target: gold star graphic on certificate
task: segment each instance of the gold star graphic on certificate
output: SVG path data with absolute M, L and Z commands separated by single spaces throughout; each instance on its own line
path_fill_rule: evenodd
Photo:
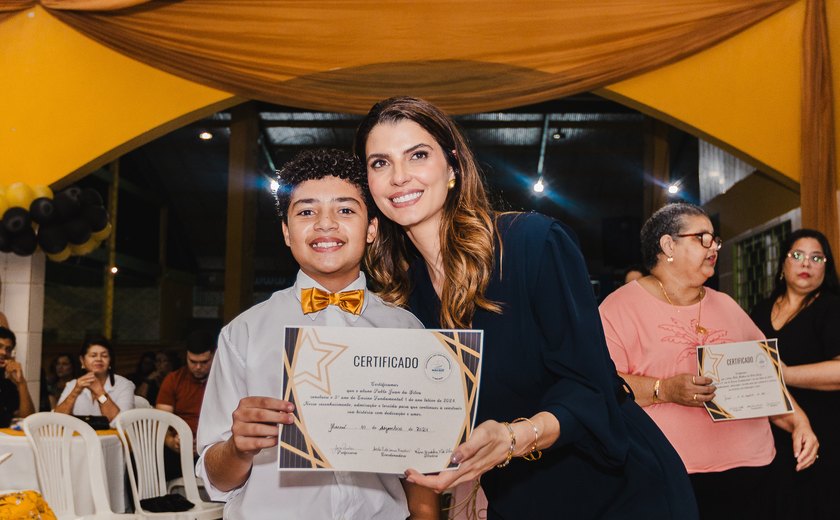
M 321 341 L 315 331 L 307 328 L 300 339 L 300 344 L 294 369 L 294 382 L 296 386 L 308 383 L 327 394 L 331 394 L 329 374 L 329 367 L 348 347 L 343 345 Z
M 718 354 L 713 352 L 709 347 L 705 349 L 707 359 L 711 362 L 712 366 L 711 370 L 706 370 L 703 375 L 712 379 L 717 382 L 719 381 L 718 369 L 719 363 L 723 360 L 724 356 L 723 354 Z M 704 359 L 703 367 L 708 366 L 708 362 Z

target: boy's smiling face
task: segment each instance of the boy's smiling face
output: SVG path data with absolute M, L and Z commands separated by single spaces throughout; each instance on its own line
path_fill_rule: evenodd
M 376 218 L 368 220 L 368 211 L 359 188 L 347 181 L 333 176 L 328 176 L 321 179 L 305 181 L 298 185 L 292 193 L 287 213 L 287 221 L 282 224 L 285 242 L 290 248 L 302 271 L 331 292 L 341 291 L 359 276 L 360 264 L 367 244 L 372 243 L 377 234 L 378 222 Z

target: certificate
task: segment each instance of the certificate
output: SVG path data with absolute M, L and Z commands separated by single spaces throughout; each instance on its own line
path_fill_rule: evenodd
M 352 471 L 403 474 L 410 467 L 424 473 L 437 472 L 456 466 L 450 460 L 452 451 L 469 437 L 475 421 L 481 362 L 483 331 L 326 327 L 286 327 L 283 369 L 283 398 L 295 404 L 294 424 L 281 426 L 278 459 L 278 470 Z
M 769 416 L 794 412 L 783 380 L 776 339 L 765 340 L 701 346 L 697 347 L 698 364 L 700 375 L 711 378 L 716 387 L 714 399 L 704 404 L 713 421 L 721 421 Z

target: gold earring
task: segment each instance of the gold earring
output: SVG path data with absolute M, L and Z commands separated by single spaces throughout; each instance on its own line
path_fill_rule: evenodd
M 448 182 L 448 189 L 450 190 L 454 188 L 456 184 L 456 182 L 455 178 L 451 178 Z
M 667 257 L 666 261 L 670 263 L 674 261 L 673 257 L 669 256 L 670 257 Z

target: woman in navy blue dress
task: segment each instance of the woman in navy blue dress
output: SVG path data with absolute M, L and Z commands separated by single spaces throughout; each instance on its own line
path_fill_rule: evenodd
M 378 240 L 369 248 L 366 264 L 380 294 L 387 300 L 409 307 L 428 328 L 473 328 L 485 330 L 477 426 L 467 442 L 455 449 L 452 460 L 460 463 L 460 469 L 432 476 L 408 470 L 408 480 L 440 491 L 479 478 L 489 500 L 489 519 L 550 518 L 587 519 L 697 519 L 695 500 L 683 464 L 664 436 L 634 401 L 610 360 L 585 264 L 575 240 L 561 223 L 539 214 L 495 214 L 491 211 L 476 162 L 461 133 L 443 112 L 423 100 L 405 97 L 388 99 L 375 105 L 359 126 L 355 150 L 367 166 L 370 190 L 382 215 Z

